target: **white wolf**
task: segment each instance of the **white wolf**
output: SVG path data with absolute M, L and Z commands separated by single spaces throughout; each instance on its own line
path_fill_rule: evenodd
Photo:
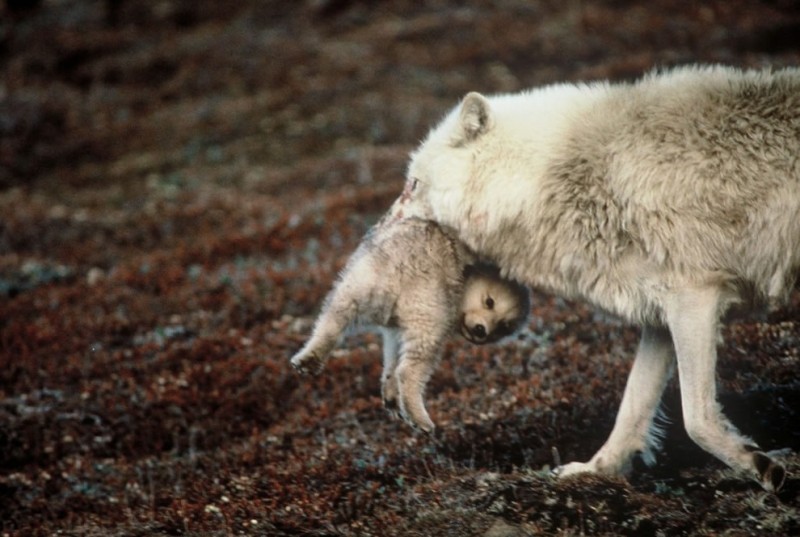
M 570 297 L 581 298 L 642 326 L 641 340 L 613 429 L 607 441 L 588 463 L 570 463 L 560 469 L 561 476 L 581 472 L 626 474 L 636 453 L 651 463 L 657 437 L 652 425 L 665 384 L 677 362 L 686 431 L 697 444 L 734 468 L 748 472 L 767 489 L 780 489 L 786 471 L 725 419 L 716 400 L 715 369 L 719 319 L 732 304 L 784 300 L 792 290 L 800 265 L 800 69 L 748 72 L 722 67 L 688 67 L 652 74 L 634 84 L 557 85 L 516 94 L 487 97 L 472 92 L 435 128 L 412 156 L 404 193 L 389 212 L 396 217 L 416 215 L 450 226 L 473 251 L 501 267 L 504 276 Z
M 501 279 L 497 269 L 480 263 L 460 241 L 433 222 L 410 218 L 388 224 L 380 223 L 369 232 L 349 261 L 326 300 L 309 341 L 291 360 L 294 367 L 303 373 L 317 373 L 322 369 L 325 359 L 348 327 L 355 323 L 383 326 L 383 373 L 381 379 L 384 404 L 391 410 L 398 408 L 401 416 L 411 425 L 430 433 L 435 427 L 425 408 L 423 398 L 425 387 L 440 357 L 446 338 L 456 329 L 472 343 L 490 343 L 509 335 L 522 325 L 530 309 L 529 291 L 517 283 Z

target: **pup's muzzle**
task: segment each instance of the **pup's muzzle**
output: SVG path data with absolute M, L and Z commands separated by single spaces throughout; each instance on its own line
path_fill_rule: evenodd
M 462 319 L 460 330 L 463 337 L 474 344 L 482 344 L 487 343 L 488 332 L 483 324 L 476 324 L 471 327 L 467 325 L 466 321 Z

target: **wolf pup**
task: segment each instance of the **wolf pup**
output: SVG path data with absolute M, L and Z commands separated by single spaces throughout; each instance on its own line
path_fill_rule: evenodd
M 745 71 L 722 67 L 686 67 L 652 74 L 633 84 L 558 85 L 490 98 L 471 92 L 431 133 L 411 157 L 406 188 L 389 213 L 397 217 L 417 215 L 450 227 L 473 252 L 502 268 L 503 276 L 568 297 L 583 299 L 642 327 L 641 340 L 611 435 L 587 463 L 574 462 L 559 469 L 562 476 L 582 472 L 627 474 L 637 453 L 650 464 L 659 435 L 652 425 L 665 385 L 677 363 L 686 431 L 697 444 L 731 467 L 749 474 L 768 490 L 778 490 L 786 479 L 783 467 L 725 419 L 717 402 L 715 371 L 720 318 L 733 304 L 776 303 L 788 297 L 800 272 L 800 69 Z
M 434 426 L 425 407 L 423 398 L 425 387 L 440 357 L 446 338 L 456 330 L 473 343 L 489 343 L 511 334 L 522 325 L 530 309 L 529 292 L 524 286 L 500 278 L 498 269 L 478 263 L 474 256 L 464 245 L 434 222 L 411 218 L 389 223 L 380 223 L 371 229 L 349 261 L 327 298 L 308 342 L 290 361 L 302 373 L 317 373 L 322 369 L 325 359 L 348 327 L 355 323 L 382 326 L 383 350 L 382 396 L 387 409 L 398 409 L 404 420 L 426 432 L 433 432 Z

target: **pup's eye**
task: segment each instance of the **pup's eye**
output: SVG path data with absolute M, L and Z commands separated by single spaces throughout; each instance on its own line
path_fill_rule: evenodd
M 493 309 L 495 303 L 492 297 L 487 297 L 485 301 L 485 305 L 489 310 Z
M 419 180 L 415 178 L 412 179 L 411 190 L 413 192 L 415 190 L 419 182 Z

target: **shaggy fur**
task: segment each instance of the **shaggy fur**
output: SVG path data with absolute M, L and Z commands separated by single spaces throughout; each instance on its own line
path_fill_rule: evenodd
M 369 232 L 349 261 L 334 288 L 327 298 L 309 341 L 291 360 L 294 367 L 304 373 L 317 373 L 322 369 L 325 359 L 348 327 L 355 323 L 382 326 L 384 371 L 381 378 L 384 403 L 391 410 L 398 409 L 401 416 L 410 424 L 430 433 L 434 428 L 423 401 L 425 387 L 440 357 L 446 338 L 456 329 L 473 344 L 493 342 L 512 333 L 523 324 L 530 309 L 529 294 L 526 288 L 500 278 L 498 269 L 478 263 L 474 255 L 449 233 L 433 222 L 410 218 L 391 223 L 381 222 Z
M 800 70 L 744 72 L 724 67 L 690 67 L 653 74 L 634 84 L 558 85 L 516 94 L 486 97 L 473 92 L 433 131 L 410 159 L 406 191 L 389 212 L 396 218 L 415 214 L 452 228 L 471 249 L 501 267 L 505 276 L 569 297 L 583 299 L 642 326 L 642 338 L 614 428 L 608 441 L 588 463 L 571 463 L 562 468 L 561 475 L 584 471 L 617 474 L 629 472 L 634 454 L 642 453 L 652 461 L 652 424 L 664 386 L 677 361 L 687 432 L 698 444 L 734 468 L 746 470 L 770 490 L 782 486 L 785 471 L 738 432 L 721 414 L 716 401 L 715 370 L 718 321 L 732 303 L 779 302 L 792 290 L 800 265 Z

